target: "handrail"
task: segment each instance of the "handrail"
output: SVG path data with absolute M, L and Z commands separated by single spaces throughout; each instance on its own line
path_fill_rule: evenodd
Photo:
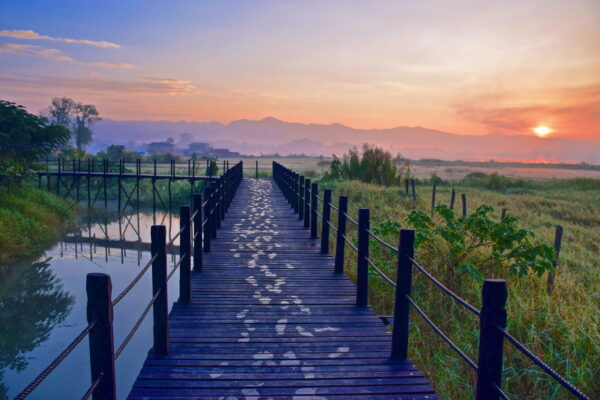
M 404 296 L 414 308 L 417 312 L 432 329 L 464 360 L 476 371 L 478 370 L 478 366 L 461 350 L 459 349 L 457 345 L 452 342 L 441 330 L 420 308 L 409 295 Z
M 445 286 L 434 277 L 421 266 L 412 258 L 409 257 L 409 259 L 414 266 L 430 280 L 443 291 L 451 297 L 457 302 L 476 315 L 480 317 L 480 311 L 463 299 L 457 295 Z
M 342 235 L 342 236 L 347 244 L 353 249 L 353 250 L 358 251 L 358 248 L 344 235 Z
M 155 254 L 138 274 L 122 292 L 112 301 L 112 305 L 114 306 L 120 302 L 137 283 L 147 271 L 151 266 L 156 259 L 159 254 Z
M 385 281 L 392 285 L 392 287 L 396 288 L 396 284 L 379 269 L 374 264 L 370 259 L 369 257 L 366 257 L 367 262 Z
M 587 396 L 580 391 L 563 377 L 546 364 L 503 328 L 496 324 L 494 324 L 496 328 L 504 338 L 505 338 L 518 350 L 537 365 L 555 380 L 574 395 L 580 399 L 589 400 Z
M 96 379 L 88 389 L 82 397 L 81 400 L 87 400 L 93 393 L 93 392 L 100 383 L 102 380 L 104 376 L 104 372 L 101 372 Z
M 87 325 L 57 357 L 34 379 L 26 388 L 22 390 L 20 394 L 15 397 L 15 400 L 21 400 L 26 398 L 39 384 L 43 382 L 50 373 L 66 358 L 89 333 L 93 329 L 97 322 L 97 319 Z
M 126 337 L 114 354 L 113 359 L 117 360 L 128 344 L 145 318 L 158 297 L 161 292 L 160 288 L 155 294 L 142 313 Z
M 384 241 L 376 235 L 370 230 L 367 230 L 367 231 L 371 237 L 381 244 L 393 251 L 398 252 L 398 249 L 396 248 Z
M 343 214 L 346 218 L 347 220 L 351 222 L 356 226 L 358 226 L 359 225 L 357 221 L 350 217 L 347 213 L 343 213 Z

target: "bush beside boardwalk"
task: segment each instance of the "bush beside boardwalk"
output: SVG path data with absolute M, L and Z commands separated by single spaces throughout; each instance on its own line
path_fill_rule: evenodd
M 504 177 L 473 176 L 456 183 L 455 211 L 460 212 L 460 193 L 466 193 L 469 213 L 482 204 L 492 205 L 499 220 L 502 207 L 519 219 L 519 224 L 535 233 L 535 242 L 552 244 L 555 226 L 560 223 L 564 228 L 563 245 L 553 293 L 548 295 L 545 275 L 541 277 L 531 274 L 521 278 L 508 274 L 489 276 L 507 278 L 509 286 L 508 330 L 554 368 L 593 398 L 600 398 L 600 384 L 597 379 L 600 362 L 600 293 L 600 272 L 598 258 L 600 235 L 598 210 L 600 206 L 600 181 L 591 179 L 577 179 L 542 183 L 525 180 L 514 181 Z M 389 243 L 397 243 L 397 222 L 407 227 L 406 215 L 415 208 L 429 213 L 431 205 L 431 185 L 417 185 L 417 200 L 416 205 L 404 192 L 404 187 L 384 187 L 356 181 L 321 181 L 319 188 L 333 188 L 335 203 L 338 195 L 348 195 L 350 215 L 355 216 L 359 207 L 371 208 L 372 228 L 382 234 Z M 411 357 L 422 371 L 428 375 L 439 394 L 446 398 L 471 399 L 476 374 L 414 313 L 411 337 Z M 433 287 L 415 272 L 414 293 L 417 300 L 451 338 L 475 360 L 477 352 L 478 322 Z M 568 394 L 534 365 L 508 346 L 505 361 L 505 387 L 512 398 L 568 398 Z M 476 306 L 480 305 L 481 282 L 472 277 L 464 277 L 457 283 L 435 265 L 443 262 L 418 253 L 418 260 L 438 278 Z M 380 315 L 391 315 L 394 294 L 379 277 L 370 278 L 371 292 L 370 302 Z M 371 247 L 375 264 L 383 266 L 388 276 L 395 276 L 394 255 L 374 243 Z M 449 204 L 451 187 L 448 183 L 437 187 L 437 203 Z M 355 269 L 355 256 L 347 258 L 347 271 L 352 275 Z
M 4 264 L 13 259 L 34 255 L 44 250 L 46 246 L 57 240 L 61 233 L 75 225 L 76 210 L 71 203 L 48 192 L 28 185 L 22 185 L 14 188 L 9 191 L 4 188 L 0 189 L 0 263 Z

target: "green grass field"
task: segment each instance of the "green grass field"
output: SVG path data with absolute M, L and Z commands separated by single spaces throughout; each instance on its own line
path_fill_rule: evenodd
M 541 277 L 531 274 L 519 279 L 508 272 L 485 277 L 507 278 L 509 290 L 507 330 L 556 370 L 579 387 L 592 398 L 600 398 L 599 368 L 600 364 L 600 261 L 598 257 L 600 242 L 600 180 L 575 179 L 539 182 L 529 180 L 476 176 L 453 183 L 457 193 L 455 210 L 460 209 L 460 194 L 466 194 L 469 212 L 483 204 L 492 205 L 499 220 L 502 207 L 519 219 L 519 225 L 535 232 L 535 242 L 552 244 L 557 223 L 564 227 L 563 245 L 559 260 L 554 291 L 547 293 L 546 275 Z M 441 396 L 450 399 L 472 399 L 476 374 L 413 311 L 410 343 L 410 357 L 431 380 Z M 404 187 L 383 187 L 355 181 L 328 182 L 320 181 L 320 189 L 329 188 L 334 190 L 334 200 L 339 195 L 348 195 L 350 216 L 356 217 L 358 208 L 365 207 L 371 210 L 371 228 L 384 227 L 394 221 L 406 227 L 406 216 L 413 208 L 429 212 L 431 207 L 431 185 L 418 185 L 416 205 L 404 191 Z M 424 310 L 472 359 L 477 361 L 478 319 L 457 305 L 415 270 L 414 297 Z M 568 393 L 512 347 L 505 344 L 504 388 L 512 399 L 554 399 L 569 398 Z M 417 260 L 435 276 L 476 307 L 480 306 L 481 282 L 474 279 L 455 280 L 436 265 L 440 261 L 423 252 L 417 254 Z M 374 273 L 370 278 L 370 303 L 380 315 L 392 315 L 393 290 Z M 371 240 L 371 258 L 391 277 L 395 276 L 395 256 Z M 437 203 L 450 204 L 450 183 L 437 187 Z M 353 277 L 356 267 L 356 254 L 347 246 L 346 270 Z M 385 240 L 397 246 L 398 237 L 396 232 L 385 236 Z M 356 232 L 352 230 L 348 233 L 354 237 Z
M 61 233 L 75 225 L 76 215 L 73 203 L 59 198 L 48 192 L 28 185 L 15 187 L 8 191 L 3 188 L 0 193 L 0 263 L 3 264 L 10 260 L 36 254 L 44 250 L 46 246 L 59 237 Z

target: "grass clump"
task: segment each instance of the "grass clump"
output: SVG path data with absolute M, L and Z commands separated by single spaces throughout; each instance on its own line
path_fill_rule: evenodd
M 57 239 L 61 232 L 73 226 L 75 222 L 75 214 L 70 203 L 47 192 L 27 185 L 14 187 L 9 191 L 0 189 L 0 263 L 4 263 L 12 259 L 18 258 L 37 253 L 44 250 L 45 246 L 50 242 Z

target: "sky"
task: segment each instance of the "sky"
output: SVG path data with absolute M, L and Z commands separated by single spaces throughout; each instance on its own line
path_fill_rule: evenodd
M 356 128 L 389 128 L 397 126 L 421 126 L 460 134 L 477 135 L 488 134 L 533 135 L 537 136 L 600 139 L 600 0 L 505 0 L 471 1 L 454 0 L 302 1 L 96 1 L 25 1 L 3 2 L 0 6 L 0 98 L 23 104 L 36 113 L 48 105 L 51 98 L 65 96 L 96 105 L 103 117 L 119 120 L 221 121 L 272 118 L 303 123 L 339 123 Z

